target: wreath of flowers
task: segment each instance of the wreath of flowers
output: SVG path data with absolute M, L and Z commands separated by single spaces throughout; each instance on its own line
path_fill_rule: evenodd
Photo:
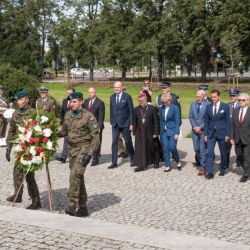
M 15 164 L 22 170 L 27 173 L 30 172 L 35 172 L 43 167 L 44 163 L 48 164 L 51 159 L 56 151 L 57 141 L 57 120 L 54 113 L 47 113 L 43 111 L 38 110 L 32 114 L 24 121 L 23 126 L 17 125 L 18 132 L 16 138 L 14 142 Z

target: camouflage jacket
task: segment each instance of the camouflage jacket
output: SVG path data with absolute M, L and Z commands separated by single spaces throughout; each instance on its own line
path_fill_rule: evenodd
M 72 110 L 66 112 L 64 119 L 62 130 L 58 134 L 59 137 L 63 137 L 68 136 L 69 152 L 69 156 L 70 160 L 74 155 L 75 156 L 82 158 L 82 155 L 85 154 L 93 155 L 94 151 L 98 148 L 99 144 L 99 131 L 97 121 L 91 113 L 84 109 L 79 113 L 75 117 Z
M 10 121 L 10 125 L 7 137 L 7 149 L 11 149 L 12 147 L 12 141 L 14 140 L 17 133 L 17 124 L 22 126 L 23 124 L 24 126 L 24 120 L 28 118 L 29 115 L 33 112 L 34 112 L 34 109 L 30 107 L 28 107 L 25 111 L 21 112 L 20 109 L 15 110 Z
M 53 100 L 51 98 L 47 97 L 45 100 L 45 101 L 41 98 L 39 98 L 36 102 L 36 109 L 40 109 L 48 112 L 54 112 L 55 110 L 55 104 Z

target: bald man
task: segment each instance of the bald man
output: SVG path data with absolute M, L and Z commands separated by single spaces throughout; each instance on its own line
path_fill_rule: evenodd
M 204 90 L 198 90 L 196 94 L 196 101 L 193 101 L 190 106 L 189 118 L 192 128 L 192 133 L 193 145 L 195 153 L 195 165 L 200 168 L 198 175 L 205 175 L 206 150 L 205 146 L 204 133 L 204 125 L 206 110 L 206 106 L 210 103 L 206 101 L 205 100 L 206 95 Z
M 101 150 L 102 136 L 102 132 L 104 128 L 105 110 L 105 105 L 103 101 L 97 97 L 96 93 L 96 89 L 93 87 L 92 87 L 88 89 L 88 100 L 87 98 L 84 102 L 84 108 L 86 109 L 93 114 L 97 121 L 100 132 L 99 134 L 100 136 L 100 144 L 97 150 L 94 152 L 92 160 L 91 166 L 95 166 L 99 164 L 99 159 Z
M 120 133 L 122 133 L 129 155 L 131 159 L 131 166 L 133 166 L 134 150 L 132 142 L 131 133 L 133 129 L 133 113 L 134 111 L 132 99 L 130 95 L 123 91 L 123 87 L 122 82 L 118 81 L 114 83 L 114 94 L 110 98 L 110 121 L 112 128 L 112 163 L 109 167 L 109 169 L 117 168 L 118 146 L 118 142 Z

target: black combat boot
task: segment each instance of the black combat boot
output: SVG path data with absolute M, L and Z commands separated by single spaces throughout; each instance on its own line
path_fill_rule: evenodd
M 36 198 L 32 199 L 32 204 L 27 207 L 26 208 L 26 209 L 35 210 L 42 208 L 41 207 L 40 198 Z
M 87 217 L 89 215 L 88 210 L 87 208 L 79 208 L 76 213 L 76 216 L 79 217 Z
M 66 207 L 65 213 L 71 215 L 71 216 L 75 216 L 76 214 L 76 205 L 72 202 L 70 202 L 67 208 Z
M 9 202 L 13 202 L 15 198 L 15 195 L 11 195 L 13 196 L 9 196 L 6 200 Z M 21 203 L 22 201 L 22 196 L 18 196 L 15 202 L 16 203 Z

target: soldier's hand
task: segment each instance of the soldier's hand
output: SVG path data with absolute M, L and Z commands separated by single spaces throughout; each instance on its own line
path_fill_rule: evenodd
M 8 148 L 6 151 L 6 159 L 9 163 L 10 161 L 10 154 L 11 152 Z
M 91 155 L 85 154 L 83 156 L 83 166 L 87 166 L 89 163 L 91 159 Z

